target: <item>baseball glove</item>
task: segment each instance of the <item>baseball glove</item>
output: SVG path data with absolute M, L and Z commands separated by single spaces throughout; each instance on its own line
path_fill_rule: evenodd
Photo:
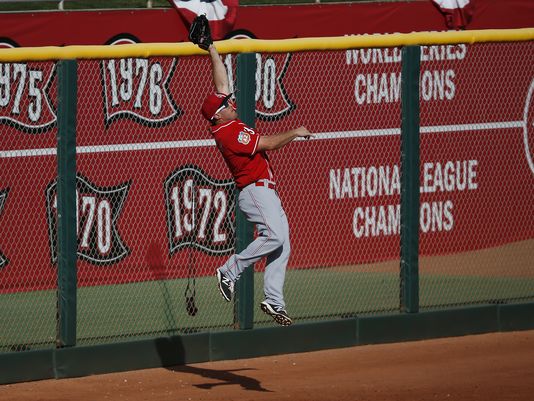
M 197 45 L 204 50 L 208 50 L 209 46 L 213 43 L 210 30 L 209 23 L 205 15 L 198 15 L 193 21 L 190 27 L 189 33 L 189 37 L 190 41 Z

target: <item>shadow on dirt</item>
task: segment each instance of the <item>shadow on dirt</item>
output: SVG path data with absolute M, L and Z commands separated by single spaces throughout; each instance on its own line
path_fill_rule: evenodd
M 247 368 L 229 371 L 225 370 L 218 370 L 194 367 L 186 365 L 181 366 L 177 366 L 167 367 L 167 369 L 172 371 L 193 374 L 210 379 L 218 380 L 219 382 L 198 384 L 194 385 L 195 387 L 203 389 L 211 389 L 218 386 L 225 385 L 239 385 L 244 389 L 254 391 L 267 392 L 271 392 L 271 390 L 265 389 L 258 380 L 239 374 L 234 373 L 249 370 L 255 370 Z

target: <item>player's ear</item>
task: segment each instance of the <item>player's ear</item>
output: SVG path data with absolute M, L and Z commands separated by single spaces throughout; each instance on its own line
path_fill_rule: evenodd
M 216 113 L 212 118 L 210 121 L 211 125 L 217 125 L 218 122 L 220 118 L 220 114 L 218 113 Z

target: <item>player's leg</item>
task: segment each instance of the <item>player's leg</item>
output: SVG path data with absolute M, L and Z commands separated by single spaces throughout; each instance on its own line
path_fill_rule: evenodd
M 283 293 L 286 269 L 290 253 L 289 227 L 284 210 L 280 208 L 280 214 L 284 230 L 284 240 L 281 246 L 267 257 L 267 263 L 264 278 L 264 286 L 265 300 L 260 305 L 261 309 L 268 314 L 279 324 L 287 326 L 292 324 L 292 320 L 289 316 L 285 308 L 285 303 Z
M 248 221 L 256 225 L 258 235 L 255 240 L 248 245 L 245 249 L 238 254 L 232 255 L 226 262 L 226 263 L 217 269 L 217 276 L 219 283 L 219 288 L 225 299 L 229 301 L 233 292 L 233 284 L 240 276 L 245 268 L 258 261 L 263 257 L 273 252 L 283 244 L 285 235 L 283 221 L 281 220 L 279 211 L 281 207 L 280 201 L 275 191 L 265 187 L 258 187 L 251 185 L 241 191 L 239 197 L 239 207 L 245 215 Z
M 285 305 L 283 293 L 283 289 L 285 278 L 286 269 L 290 254 L 289 226 L 288 224 L 287 217 L 282 207 L 280 210 L 280 218 L 283 229 L 283 244 L 273 252 L 267 256 L 267 260 L 264 278 L 264 288 L 265 300 L 272 304 L 285 309 Z

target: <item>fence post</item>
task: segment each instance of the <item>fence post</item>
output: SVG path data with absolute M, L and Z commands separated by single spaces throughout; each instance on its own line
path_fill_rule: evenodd
M 255 80 L 256 58 L 255 53 L 237 54 L 237 91 L 236 95 L 237 99 L 239 118 L 251 128 L 255 128 Z M 244 271 L 237 283 L 236 287 L 237 299 L 235 305 L 235 317 L 237 320 L 237 324 L 240 329 L 249 329 L 253 328 L 253 322 L 254 314 L 253 310 L 254 304 L 254 264 Z M 236 251 L 239 252 L 246 248 L 253 239 L 254 226 L 247 221 L 244 215 L 238 207 L 236 201 L 236 236 L 237 240 Z
M 402 117 L 401 128 L 401 177 L 400 236 L 401 244 L 400 261 L 400 308 L 402 312 L 415 313 L 419 312 L 419 280 L 418 263 L 419 241 L 419 199 L 420 177 L 419 173 L 420 157 L 420 144 L 419 93 L 420 63 L 421 50 L 419 46 L 407 46 L 402 49 L 401 112 Z
M 64 60 L 59 62 L 58 73 L 58 122 L 57 155 L 58 174 L 57 183 L 58 244 L 58 265 L 57 277 L 58 281 L 57 300 L 57 335 L 56 342 L 58 347 L 72 346 L 76 345 L 76 328 L 77 318 L 76 314 L 77 292 L 77 268 L 76 264 L 77 244 L 76 221 L 76 119 L 77 97 L 77 60 Z

